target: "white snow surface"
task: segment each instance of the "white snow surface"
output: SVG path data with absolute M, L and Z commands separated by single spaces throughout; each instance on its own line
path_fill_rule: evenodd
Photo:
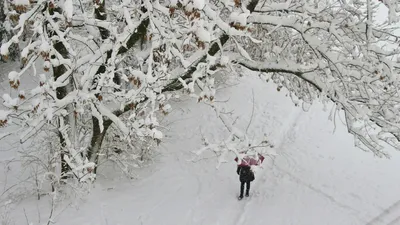
M 216 168 L 218 162 L 213 153 L 205 153 L 198 158 L 191 151 L 202 149 L 201 138 L 203 134 L 212 143 L 228 137 L 228 132 L 211 107 L 201 103 L 196 103 L 196 99 L 187 99 L 172 103 L 173 110 L 160 124 L 169 128 L 158 150 L 159 156 L 154 156 L 155 162 L 151 166 L 138 170 L 138 179 L 126 180 L 115 173 L 110 166 L 99 167 L 98 179 L 90 193 L 74 207 L 68 206 L 68 200 L 55 210 L 52 224 L 65 225 L 217 225 L 247 224 L 252 225 L 351 225 L 398 224 L 400 213 L 400 198 L 398 192 L 400 185 L 398 172 L 400 168 L 400 153 L 391 150 L 392 159 L 381 159 L 353 147 L 353 140 L 337 116 L 336 133 L 332 122 L 328 121 L 329 111 L 324 112 L 321 103 L 315 103 L 308 112 L 303 112 L 300 107 L 295 107 L 289 97 L 285 97 L 285 91 L 277 92 L 274 84 L 266 83 L 255 77 L 243 77 L 237 85 L 219 89 L 216 96 L 217 100 L 231 99 L 222 105 L 227 112 L 233 110 L 233 116 L 239 118 L 235 126 L 245 130 L 252 113 L 252 90 L 255 97 L 254 117 L 248 131 L 248 137 L 256 139 L 266 134 L 269 140 L 275 144 L 274 149 L 277 155 L 274 160 L 267 156 L 262 169 L 257 171 L 256 179 L 252 184 L 250 197 L 238 202 L 239 183 L 233 154 L 226 157 L 227 162 Z M 44 196 L 39 202 L 33 197 L 18 204 L 10 215 L 16 224 L 27 224 L 27 218 L 32 225 L 45 224 L 50 212 L 49 199 Z M 10 157 L 10 151 L 2 151 L 0 156 Z

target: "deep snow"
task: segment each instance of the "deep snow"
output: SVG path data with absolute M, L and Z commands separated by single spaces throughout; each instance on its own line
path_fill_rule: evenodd
M 395 204 L 400 200 L 398 192 L 400 186 L 399 171 L 400 153 L 391 151 L 392 159 L 381 159 L 353 147 L 353 139 L 346 131 L 344 126 L 338 118 L 336 132 L 332 134 L 334 126 L 328 119 L 330 106 L 325 113 L 321 104 L 317 102 L 311 108 L 309 112 L 303 112 L 300 107 L 295 107 L 284 91 L 278 92 L 274 84 L 266 83 L 255 77 L 244 77 L 239 81 L 231 81 L 232 86 L 218 90 L 217 100 L 230 100 L 225 103 L 217 103 L 227 112 L 232 111 L 232 118 L 239 117 L 235 125 L 244 130 L 250 119 L 252 104 L 252 89 L 255 95 L 255 113 L 248 133 L 251 138 L 259 138 L 266 134 L 275 145 L 276 157 L 268 157 L 252 184 L 251 197 L 240 201 L 236 199 L 239 189 L 239 183 L 235 168 L 234 155 L 228 155 L 228 161 L 216 169 L 217 161 L 213 153 L 204 153 L 200 158 L 190 152 L 202 148 L 201 139 L 202 135 L 206 136 L 212 143 L 227 137 L 228 132 L 211 108 L 205 104 L 197 103 L 195 99 L 186 99 L 173 104 L 174 111 L 163 120 L 162 124 L 168 127 L 165 139 L 158 150 L 158 155 L 154 164 L 149 167 L 138 170 L 138 179 L 129 181 L 111 172 L 110 168 L 100 168 L 99 177 L 90 194 L 86 196 L 74 207 L 64 208 L 69 204 L 67 200 L 55 210 L 53 221 L 60 225 L 190 225 L 232 225 L 237 224 L 266 225 L 329 225 L 400 224 L 400 205 Z M 44 198 L 40 202 L 30 199 L 19 203 L 10 214 L 16 225 L 27 224 L 26 219 L 33 224 L 46 224 L 49 213 L 48 199 Z

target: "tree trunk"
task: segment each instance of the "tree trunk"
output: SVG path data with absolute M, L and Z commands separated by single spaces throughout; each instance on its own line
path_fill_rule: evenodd
M 112 123 L 112 121 L 110 120 L 106 120 L 102 123 L 104 128 L 102 133 L 100 130 L 100 128 L 98 119 L 94 117 L 92 117 L 93 127 L 93 132 L 90 145 L 87 154 L 87 158 L 88 158 L 90 162 L 94 162 L 96 165 L 93 172 L 96 174 L 98 162 L 99 153 L 101 149 L 102 143 L 108 129 Z
M 61 179 L 66 179 L 67 177 L 66 175 L 71 169 L 64 159 L 65 150 L 64 150 L 66 146 L 65 140 L 60 131 L 58 134 L 61 146 L 61 154 L 60 152 L 61 160 Z M 53 71 L 55 80 L 60 76 L 66 71 L 66 69 L 63 65 L 59 65 L 61 66 L 53 67 Z M 63 99 L 67 94 L 67 87 L 65 86 L 63 87 L 58 87 L 56 90 L 57 98 L 59 99 Z M 57 47 L 58 43 L 54 45 L 54 48 L 60 52 L 60 48 L 61 50 L 63 46 L 61 43 L 62 47 L 58 46 Z
M 60 138 L 61 150 L 61 154 L 60 152 L 61 160 L 61 179 L 65 179 L 67 178 L 66 174 L 71 171 L 70 167 L 64 159 L 66 143 L 64 138 L 60 132 L 58 132 L 59 140 Z M 56 51 L 65 58 L 69 58 L 69 53 L 68 51 L 62 42 L 57 41 L 53 46 Z M 53 72 L 54 80 L 56 80 L 57 79 L 67 71 L 67 69 L 62 63 L 61 65 L 54 67 L 53 68 Z M 68 91 L 67 86 L 61 86 L 63 87 L 58 87 L 56 90 L 56 95 L 58 99 L 62 99 L 67 95 Z M 49 10 L 50 14 L 54 14 L 54 11 L 58 11 L 62 10 L 58 8 L 53 10 Z M 50 32 L 49 37 L 55 36 L 55 32 Z M 68 118 L 65 118 L 65 121 L 68 121 Z M 49 56 L 52 57 L 54 56 Z
M 98 162 L 99 153 L 101 149 L 102 143 L 106 134 L 107 130 L 112 123 L 111 119 L 103 121 L 103 126 L 104 128 L 102 132 L 100 130 L 99 122 L 96 117 L 92 117 L 93 131 L 90 145 L 87 152 L 87 157 L 90 162 L 94 162 L 96 165 L 93 171 L 96 175 Z M 96 19 L 105 21 L 107 19 L 107 15 L 105 5 L 105 0 L 103 0 L 100 4 L 94 3 L 97 4 L 94 11 L 94 15 Z M 111 51 L 107 51 L 107 56 L 105 60 L 96 73 L 96 74 L 100 74 L 106 72 L 106 64 L 108 59 L 111 58 Z M 99 27 L 100 35 L 103 40 L 109 38 L 110 32 L 106 29 Z M 113 79 L 115 83 L 120 84 L 120 78 L 116 75 Z

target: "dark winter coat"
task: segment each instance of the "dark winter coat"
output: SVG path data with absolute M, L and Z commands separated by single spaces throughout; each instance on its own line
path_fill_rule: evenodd
M 255 178 L 255 177 L 253 172 L 249 166 L 238 166 L 237 169 L 237 173 L 239 176 L 240 182 L 250 182 L 254 180 Z

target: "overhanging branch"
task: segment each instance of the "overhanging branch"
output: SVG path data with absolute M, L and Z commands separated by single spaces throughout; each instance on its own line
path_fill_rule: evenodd
M 192 66 L 181 76 L 172 80 L 162 91 L 162 92 L 171 91 L 175 91 L 180 89 L 184 87 L 178 79 L 180 78 L 184 80 L 189 79 L 196 70 L 197 65 L 202 62 L 205 62 L 207 55 L 205 55 L 201 57 L 201 58 L 196 64 Z M 208 55 L 213 56 L 221 50 L 219 45 L 218 42 L 214 42 L 211 46 L 207 53 Z M 254 12 L 254 11 L 256 7 L 259 2 L 259 0 L 251 0 L 248 4 L 246 8 L 250 11 L 250 13 Z M 221 46 L 224 46 L 229 39 L 229 35 L 225 33 L 219 38 L 219 43 L 220 41 Z
M 315 74 L 315 71 L 318 70 L 317 66 L 309 66 L 307 67 L 295 64 L 294 62 L 288 63 L 260 62 L 253 61 L 242 59 L 236 59 L 234 62 L 250 70 L 255 71 L 269 73 L 282 73 L 291 74 L 296 76 L 304 80 L 313 86 L 319 91 L 324 90 L 326 86 L 319 80 Z

